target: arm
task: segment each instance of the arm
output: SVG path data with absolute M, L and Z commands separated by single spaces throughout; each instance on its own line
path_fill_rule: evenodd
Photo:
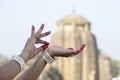
M 42 72 L 45 67 L 47 63 L 43 58 L 42 56 L 39 56 L 39 58 L 25 71 L 22 75 L 17 78 L 17 80 L 36 80 L 39 76 L 41 72 Z M 50 34 L 50 31 L 46 32 L 47 33 L 42 33 L 41 35 L 41 33 L 44 27 L 43 23 L 40 28 L 36 33 L 35 38 L 37 39 L 36 44 L 40 43 L 44 44 L 44 45 L 38 48 L 35 48 L 33 54 L 37 54 L 41 51 L 45 50 L 48 46 L 49 43 L 40 39 L 42 37 L 44 37 Z M 33 75 L 34 73 L 34 77 Z
M 13 79 L 21 70 L 20 66 L 18 62 L 14 60 L 11 60 L 9 61 L 3 65 L 1 66 L 0 67 L 0 80 L 13 80 Z M 26 44 L 22 52 L 19 56 L 20 57 L 25 61 L 23 62 L 27 62 L 29 59 L 29 54 L 27 53 L 33 53 L 33 48 L 32 50 L 33 46 L 31 46 L 35 43 L 35 39 L 33 35 L 34 33 L 34 28 L 32 28 L 32 30 L 31 37 L 28 39 Z
M 0 66 L 0 80 L 11 80 L 21 71 L 20 68 L 19 64 L 14 60 L 11 60 L 9 61 L 5 64 L 2 66 Z M 23 59 L 26 61 L 27 61 L 27 58 Z M 21 54 L 21 56 L 22 56 L 22 55 Z
M 17 80 L 37 80 L 37 79 L 45 67 L 47 63 L 43 58 L 44 57 L 40 56 L 27 70 L 19 77 L 18 78 Z M 33 75 L 34 75 L 34 76 L 33 77 Z
M 19 76 L 17 80 L 36 80 L 39 76 L 45 67 L 47 63 L 46 62 L 43 58 L 44 57 L 40 56 L 39 59 L 35 60 L 37 61 L 31 65 L 20 77 Z M 47 51 L 51 56 L 56 57 L 69 57 L 75 55 L 76 55 L 82 51 L 85 46 L 86 45 L 82 45 L 78 50 L 74 50 L 71 48 L 65 49 L 61 47 L 57 46 L 50 46 L 47 50 Z M 44 35 L 42 34 L 38 36 L 35 38 L 39 39 L 41 35 L 42 36 Z M 39 51 L 37 52 L 35 53 L 37 53 L 41 52 Z M 46 49 L 45 47 L 44 49 Z
M 25 63 L 30 59 L 37 55 L 37 53 L 43 50 L 48 47 L 48 42 L 41 40 L 39 39 L 42 37 L 46 36 L 50 34 L 50 31 L 42 34 L 40 34 L 44 26 L 43 23 L 40 28 L 35 35 L 35 31 L 34 26 L 32 26 L 31 35 L 31 36 L 27 41 L 25 46 L 22 52 L 19 56 L 20 57 L 25 61 Z M 14 77 L 21 71 L 19 63 L 14 60 L 11 60 L 9 61 L 3 65 L 1 66 L 0 67 L 0 80 L 13 80 Z M 35 47 L 35 43 L 40 43 L 44 44 L 44 45 L 38 48 Z M 38 39 L 36 39 L 36 36 L 40 38 Z
M 37 78 L 38 78 L 45 67 L 47 63 L 43 58 L 44 57 L 40 56 L 26 71 L 19 77 L 18 78 L 17 80 L 37 80 Z M 63 48 L 58 46 L 50 46 L 47 50 L 47 51 L 51 56 L 56 57 L 69 57 L 73 55 L 76 55 L 82 51 L 85 46 L 86 45 L 82 45 L 78 50 L 73 50 L 72 48 L 66 49 Z

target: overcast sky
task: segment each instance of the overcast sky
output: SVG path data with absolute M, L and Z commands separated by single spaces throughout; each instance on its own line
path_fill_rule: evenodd
M 120 0 L 74 0 L 0 0 L 0 53 L 6 56 L 10 56 L 14 54 L 20 54 L 28 37 L 29 37 L 31 29 L 31 25 L 34 24 L 36 29 L 38 29 L 41 24 L 44 23 L 45 23 L 45 29 L 43 32 L 50 30 L 51 30 L 53 34 L 55 31 L 55 27 L 56 21 L 62 18 L 67 15 L 72 13 L 74 4 L 76 9 L 76 14 L 84 17 L 90 21 L 92 25 L 91 26 L 91 31 L 96 37 L 98 48 L 104 53 L 112 58 L 120 61 L 120 15 Z M 50 36 L 42 39 L 47 39 L 45 40 L 50 41 Z

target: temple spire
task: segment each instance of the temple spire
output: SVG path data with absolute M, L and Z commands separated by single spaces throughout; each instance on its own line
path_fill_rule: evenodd
M 73 0 L 73 6 L 72 13 L 75 14 L 76 14 L 76 8 L 77 0 Z
M 76 14 L 76 9 L 75 4 L 74 2 L 73 7 L 72 13 L 75 14 Z
M 72 13 L 75 14 L 76 14 L 76 9 L 75 2 L 76 0 L 73 2 L 73 8 Z

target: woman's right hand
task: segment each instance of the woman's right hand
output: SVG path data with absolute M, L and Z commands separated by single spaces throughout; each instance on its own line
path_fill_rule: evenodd
M 66 49 L 62 47 L 56 46 L 50 46 L 47 50 L 47 51 L 51 56 L 56 57 L 68 57 L 76 55 L 82 51 L 85 47 L 85 44 L 83 44 L 83 46 L 82 44 L 78 50 L 73 50 L 73 48 L 68 48 Z

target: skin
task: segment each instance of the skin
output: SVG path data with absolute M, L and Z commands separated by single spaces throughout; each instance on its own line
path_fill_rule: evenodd
M 36 61 L 36 62 L 31 65 L 17 80 L 37 80 L 41 73 L 45 67 L 47 63 L 43 58 L 41 55 Z M 77 50 L 65 49 L 61 47 L 57 46 L 50 46 L 47 50 L 47 51 L 51 56 L 56 57 L 69 57 L 73 55 L 77 55 L 78 54 L 82 51 L 81 48 L 83 48 L 83 45 Z
M 28 39 L 23 50 L 19 56 L 25 61 L 25 63 L 29 60 L 36 56 L 39 52 L 44 50 L 44 49 L 48 47 L 48 42 L 44 41 L 40 39 L 36 39 L 36 36 L 37 38 L 40 34 L 41 35 L 40 38 L 43 37 L 44 37 L 50 34 L 50 31 L 49 31 L 45 33 L 39 34 L 40 33 L 41 33 L 42 28 L 41 27 L 44 27 L 44 24 L 42 24 L 39 30 L 38 30 L 36 34 L 35 35 L 35 30 L 34 26 L 32 26 L 31 33 L 30 39 L 29 37 Z M 14 77 L 21 71 L 20 68 L 19 64 L 14 60 L 11 60 L 1 66 L 0 67 L 0 80 L 13 80 Z M 39 43 L 43 44 L 43 46 L 37 48 L 36 49 L 35 44 L 38 44 Z
M 43 58 L 44 57 L 40 56 L 26 71 L 19 77 L 18 78 L 17 80 L 37 80 L 37 78 L 38 78 L 45 67 L 47 63 Z M 85 46 L 85 44 L 84 44 L 77 50 L 73 50 L 73 48 L 69 48 L 67 49 L 57 46 L 49 46 L 49 49 L 48 47 L 47 52 L 53 57 L 68 57 L 79 54 L 83 49 Z
M 22 52 L 19 56 L 25 61 L 25 63 L 29 60 L 36 56 L 38 53 L 46 49 L 47 47 L 47 51 L 52 57 L 69 57 L 73 55 L 76 55 L 82 51 L 82 50 L 85 46 L 86 45 L 82 45 L 78 50 L 74 50 L 71 48 L 65 49 L 61 47 L 57 46 L 50 46 L 48 49 L 47 46 L 48 48 L 49 43 L 43 40 L 41 40 L 41 37 L 44 37 L 50 34 L 51 32 L 49 31 L 45 33 L 41 33 L 44 27 L 44 24 L 42 24 L 38 31 L 37 31 L 35 35 L 35 30 L 34 26 L 32 26 L 31 33 L 31 37 L 29 38 L 28 39 Z M 20 77 L 19 76 L 17 80 L 37 80 L 37 79 L 45 67 L 47 63 L 43 58 L 44 57 L 41 56 L 25 71 Z M 15 60 L 11 60 L 9 61 L 3 65 L 1 66 L 0 67 L 0 80 L 13 80 L 13 79 L 20 71 L 20 67 L 18 63 Z M 35 44 L 39 44 L 40 43 L 44 45 L 42 46 L 37 48 L 36 49 Z

